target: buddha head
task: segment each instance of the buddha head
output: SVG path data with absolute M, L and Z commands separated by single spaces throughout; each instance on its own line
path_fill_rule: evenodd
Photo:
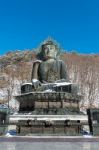
M 58 52 L 58 47 L 57 46 L 53 41 L 50 40 L 46 41 L 43 45 L 42 43 L 41 50 L 44 60 L 52 59 L 56 59 Z

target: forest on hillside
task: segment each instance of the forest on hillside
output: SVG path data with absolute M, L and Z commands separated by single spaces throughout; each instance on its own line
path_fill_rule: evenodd
M 69 53 L 63 52 L 60 58 L 61 59 L 65 62 L 66 66 L 70 81 L 74 83 L 78 84 L 79 88 L 79 94 L 83 95 L 82 103 L 80 105 L 81 108 L 94 107 L 99 107 L 99 55 L 83 55 L 75 53 Z M 11 99 L 13 94 L 13 92 L 16 88 L 17 84 L 21 84 L 20 85 L 25 82 L 30 82 L 31 80 L 31 74 L 33 61 L 36 59 L 36 55 L 35 51 L 31 50 L 32 51 L 27 50 L 25 51 L 20 51 L 10 52 L 7 54 L 1 57 L 0 58 L 0 90 L 6 90 L 7 94 L 5 98 L 3 98 L 3 101 L 7 101 L 7 99 Z M 0 100 L 2 99 L 0 94 Z M 3 93 L 1 92 L 0 92 L 1 95 Z

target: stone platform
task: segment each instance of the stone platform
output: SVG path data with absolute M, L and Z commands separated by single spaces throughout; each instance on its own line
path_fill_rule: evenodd
M 10 129 L 12 125 L 15 125 L 17 130 L 17 133 L 20 135 L 30 135 L 32 134 L 36 136 L 37 135 L 77 135 L 75 134 L 80 135 L 81 133 L 82 128 L 84 125 L 88 125 L 88 120 L 86 115 L 27 115 L 27 114 L 25 115 L 21 114 L 23 115 L 17 114 L 19 115 L 11 115 L 10 118 L 9 122 L 10 124 Z
M 80 95 L 70 94 L 72 93 L 60 92 L 31 92 L 29 93 L 21 94 L 17 96 L 15 96 L 16 100 L 20 103 L 20 107 L 19 111 L 33 111 L 37 109 L 46 109 L 50 110 L 51 109 L 55 109 L 55 108 L 57 109 L 62 108 L 64 110 L 65 108 L 69 108 L 69 110 L 72 110 L 73 108 L 73 112 L 75 111 L 79 111 L 79 103 L 81 99 L 81 96 Z M 36 114 L 38 114 L 37 111 Z M 41 114 L 41 113 L 42 112 L 38 113 Z M 53 115 L 53 112 L 52 113 Z
M 18 136 L 6 137 L 2 136 L 4 137 L 0 137 L 0 142 L 99 142 L 99 136 L 96 137 L 92 136 L 26 136 L 22 137 L 24 136 Z

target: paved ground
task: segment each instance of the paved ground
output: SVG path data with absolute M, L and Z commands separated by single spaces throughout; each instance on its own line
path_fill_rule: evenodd
M 94 143 L 88 142 L 32 142 L 34 143 L 26 142 L 1 142 L 0 145 L 0 150 L 99 150 L 99 143 L 97 142 L 92 142 Z

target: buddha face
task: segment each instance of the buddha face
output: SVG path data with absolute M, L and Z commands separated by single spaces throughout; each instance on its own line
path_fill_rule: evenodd
M 43 44 L 42 50 L 44 59 L 47 59 L 45 60 L 53 58 L 55 59 L 57 54 L 57 51 L 55 45 L 53 45 L 45 44 L 44 46 Z

